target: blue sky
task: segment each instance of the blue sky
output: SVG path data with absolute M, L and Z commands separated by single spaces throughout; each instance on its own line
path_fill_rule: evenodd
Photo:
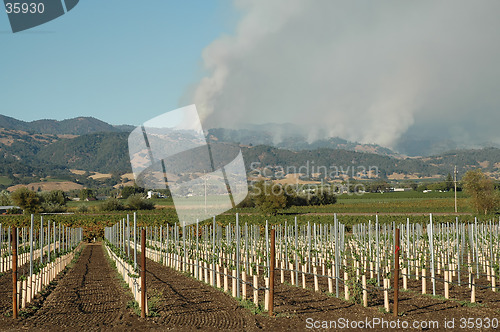
M 229 1 L 217 1 L 187 0 L 183 1 L 159 0 L 137 1 L 109 0 L 82 0 L 72 11 L 46 24 L 24 32 L 12 34 L 6 12 L 0 12 L 0 114 L 28 121 L 47 118 L 60 120 L 80 116 L 92 116 L 113 124 L 139 124 L 155 116 L 183 105 L 186 101 L 186 91 L 204 75 L 201 55 L 204 48 L 220 36 L 231 33 L 237 20 L 237 16 Z
M 0 113 L 24 120 L 47 118 L 63 119 L 79 116 L 93 116 L 113 124 L 139 124 L 173 109 L 195 103 L 205 130 L 212 127 L 237 128 L 250 123 L 290 123 L 298 125 L 308 140 L 335 136 L 364 143 L 374 143 L 397 149 L 401 141 L 411 136 L 420 139 L 450 140 L 467 147 L 500 145 L 497 125 L 500 121 L 500 95 L 497 91 L 500 84 L 499 0 L 483 0 L 481 6 L 468 0 L 444 1 L 414 1 L 382 0 L 378 1 L 288 0 L 82 0 L 72 11 L 53 21 L 34 29 L 16 34 L 11 33 L 6 13 L 0 12 Z M 282 140 L 282 133 L 276 131 L 275 141 Z

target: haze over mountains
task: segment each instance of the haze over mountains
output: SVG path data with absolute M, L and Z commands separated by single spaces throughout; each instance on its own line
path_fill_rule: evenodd
M 297 135 L 293 125 L 283 125 L 269 124 L 259 126 L 253 125 L 241 130 L 221 129 L 210 129 L 207 134 L 208 141 L 231 142 L 239 143 L 243 152 L 248 173 L 261 172 L 257 169 L 267 166 L 297 169 L 308 164 L 311 169 L 308 173 L 314 173 L 313 167 L 334 167 L 348 172 L 355 179 L 360 168 L 378 167 L 379 177 L 390 179 L 420 179 L 441 177 L 453 171 L 455 164 L 462 175 L 466 170 L 479 167 L 494 177 L 500 177 L 500 149 L 494 148 L 459 150 L 423 157 L 408 157 L 377 145 L 352 142 L 339 138 L 330 138 L 308 142 L 307 138 Z M 22 183 L 48 177 L 72 179 L 71 168 L 91 172 L 122 174 L 131 172 L 128 152 L 128 134 L 135 127 L 127 125 L 115 126 L 94 118 L 82 117 L 60 121 L 52 120 L 42 120 L 27 122 L 0 115 L 0 155 L 3 159 L 0 165 L 0 176 L 8 177 L 14 183 Z M 278 133 L 282 140 L 275 141 Z
M 333 137 L 321 139 L 312 139 L 317 134 L 307 137 L 302 134 L 303 130 L 298 126 L 290 123 L 280 124 L 269 123 L 261 125 L 248 125 L 243 128 L 237 129 L 216 128 L 208 130 L 208 137 L 224 141 L 237 142 L 243 145 L 267 145 L 295 151 L 324 148 L 339 149 L 395 156 L 399 155 L 412 157 L 421 156 L 429 156 L 454 150 L 490 147 L 500 148 L 497 144 L 486 142 L 482 144 L 460 144 L 450 139 L 444 139 L 429 135 L 427 137 L 410 133 L 399 140 L 394 150 L 375 144 L 363 144 L 338 137 Z M 123 124 L 119 125 L 112 125 L 92 117 L 79 117 L 60 121 L 47 119 L 37 120 L 29 122 L 19 120 L 0 114 L 0 128 L 25 131 L 30 133 L 60 135 L 82 135 L 103 132 L 130 132 L 135 126 Z

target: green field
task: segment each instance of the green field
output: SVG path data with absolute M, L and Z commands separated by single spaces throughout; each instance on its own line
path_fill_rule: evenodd
M 323 213 L 374 214 L 379 213 L 383 214 L 387 213 L 394 214 L 431 213 L 454 213 L 454 192 L 434 192 L 426 193 L 410 191 L 411 192 L 372 193 L 368 193 L 360 195 L 353 195 L 344 194 L 339 196 L 336 204 L 320 206 L 294 206 L 280 211 L 280 214 L 298 214 Z M 467 197 L 462 191 L 457 193 L 458 212 L 468 214 L 475 212 L 470 207 Z M 87 206 L 91 212 L 103 201 L 72 201 L 67 204 L 70 210 L 75 210 L 81 206 Z M 172 199 L 151 199 L 158 208 L 165 208 L 172 209 L 174 206 Z M 228 212 L 231 213 L 260 214 L 257 208 L 236 208 Z M 200 197 L 199 203 L 203 204 L 203 199 Z M 121 201 L 126 204 L 126 199 Z
M 418 199 L 443 198 L 454 198 L 454 192 L 436 192 L 436 191 L 425 193 L 418 191 L 409 191 L 405 192 L 396 192 L 374 193 L 366 193 L 357 195 L 355 194 L 345 194 L 337 196 L 341 200 L 357 200 L 366 199 L 370 200 L 374 199 L 379 200 L 395 200 Z M 457 194 L 457 198 L 463 198 L 468 196 L 463 192 L 458 190 Z
M 267 220 L 271 224 L 288 222 L 293 223 L 296 217 L 299 224 L 316 223 L 333 223 L 334 218 L 333 214 L 337 212 L 339 221 L 345 224 L 349 231 L 352 224 L 371 221 L 375 221 L 377 213 L 380 223 L 405 222 L 409 218 L 410 222 L 425 223 L 429 222 L 429 213 L 435 213 L 432 219 L 436 222 L 453 222 L 457 217 L 462 221 L 473 221 L 475 216 L 464 193 L 458 193 L 458 215 L 454 215 L 454 193 L 441 193 L 400 192 L 396 193 L 353 195 L 340 195 L 336 204 L 321 206 L 290 207 L 273 216 L 263 215 L 257 208 L 236 208 L 216 217 L 217 223 L 221 225 L 234 224 L 236 220 L 235 214 L 239 213 L 240 224 L 259 224 L 263 226 Z M 103 226 L 109 226 L 126 217 L 128 213 L 131 217 L 135 211 L 101 212 L 96 208 L 103 201 L 72 201 L 67 203 L 71 215 L 46 215 L 46 219 L 72 226 L 82 226 L 86 234 L 90 236 L 100 236 Z M 179 221 L 171 199 L 153 199 L 157 209 L 137 212 L 137 218 L 139 225 L 171 225 Z M 0 223 L 8 224 L 29 225 L 29 215 L 23 216 L 0 216 Z M 494 215 L 476 215 L 481 220 L 499 219 Z M 80 206 L 88 206 L 88 212 L 78 213 Z M 204 222 L 211 223 L 212 219 Z M 124 204 L 127 200 L 121 200 Z
M 8 186 L 9 185 L 13 182 L 12 181 L 9 177 L 5 176 L 0 176 L 0 185 Z
M 90 208 L 93 207 L 95 207 L 102 203 L 102 201 L 70 201 L 66 203 L 69 208 L 77 208 L 82 206 L 86 206 Z
M 400 213 L 404 214 L 411 213 L 454 213 L 454 192 L 432 193 L 410 192 L 398 192 L 396 193 L 369 193 L 361 195 L 343 195 L 339 196 L 336 204 L 324 206 L 290 207 L 289 212 L 306 213 Z M 460 192 L 457 195 L 458 212 L 465 213 L 469 213 L 473 212 L 470 208 L 467 197 L 464 193 Z
M 70 201 L 66 203 L 69 208 L 77 208 L 82 206 L 86 206 L 90 208 L 96 207 L 104 201 Z M 170 199 L 151 199 L 151 200 L 155 205 L 162 206 L 172 206 L 173 208 L 173 201 Z M 127 200 L 123 199 L 124 200 L 120 199 L 121 202 L 125 204 Z

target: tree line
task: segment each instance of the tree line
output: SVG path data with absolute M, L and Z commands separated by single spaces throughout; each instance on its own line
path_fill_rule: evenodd
M 41 192 L 36 192 L 25 187 L 21 187 L 10 193 L 5 190 L 0 192 L 0 206 L 9 206 L 13 205 L 17 206 L 26 213 L 59 213 L 67 211 L 67 202 L 69 199 L 66 193 L 61 190 L 56 190 Z M 111 197 L 101 202 L 96 208 L 100 211 L 140 210 L 147 210 L 154 209 L 154 203 L 145 199 L 143 189 L 136 187 L 124 187 L 125 199 L 120 200 L 115 197 Z M 82 189 L 78 197 L 82 200 L 95 200 L 95 192 L 91 189 Z M 78 212 L 87 212 L 88 208 L 85 206 L 81 206 Z M 15 210 L 10 213 L 17 213 Z
M 249 187 L 249 193 L 245 199 L 237 206 L 241 208 L 253 207 L 265 214 L 276 215 L 281 210 L 294 206 L 310 206 L 335 204 L 337 200 L 336 195 L 330 191 L 322 188 L 316 188 L 316 190 L 305 190 L 301 192 L 297 190 L 297 187 L 290 185 L 283 185 L 275 183 L 262 181 L 258 181 Z

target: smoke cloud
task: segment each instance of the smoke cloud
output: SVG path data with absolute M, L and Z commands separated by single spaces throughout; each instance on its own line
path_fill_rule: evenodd
M 365 143 L 375 143 L 392 148 L 411 127 L 412 132 L 420 132 L 419 128 L 433 127 L 433 134 L 460 140 L 499 141 L 495 126 L 500 119 L 500 95 L 497 90 L 500 85 L 500 38 L 499 1 L 420 1 L 234 0 L 233 5 L 242 15 L 233 34 L 221 37 L 210 44 L 202 54 L 204 68 L 208 74 L 195 87 L 192 97 L 200 112 L 205 127 L 237 128 L 248 123 L 290 123 L 299 125 L 310 140 L 336 136 Z

